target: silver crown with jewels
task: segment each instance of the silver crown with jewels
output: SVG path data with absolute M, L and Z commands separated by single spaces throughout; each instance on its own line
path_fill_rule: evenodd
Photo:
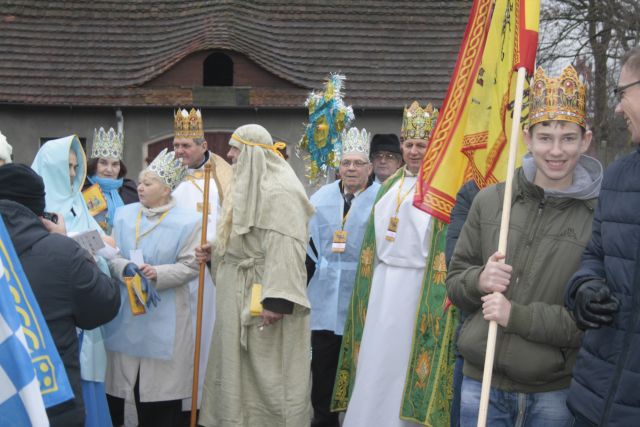
M 346 154 L 355 153 L 362 154 L 368 158 L 370 150 L 370 143 L 371 135 L 364 127 L 360 132 L 356 127 L 352 127 L 347 131 L 342 131 L 342 157 Z
M 175 159 L 175 151 L 168 152 L 167 148 L 164 148 L 146 169 L 152 172 L 159 176 L 163 182 L 173 190 L 181 183 L 187 174 L 187 167 L 183 163 L 181 159 Z
M 91 158 L 108 158 L 122 160 L 123 158 L 123 152 L 124 138 L 122 132 L 117 132 L 111 127 L 108 132 L 102 127 L 98 130 L 94 130 L 94 136 L 91 154 Z

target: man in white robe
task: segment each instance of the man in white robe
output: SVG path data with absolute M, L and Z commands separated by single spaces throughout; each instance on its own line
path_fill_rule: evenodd
M 405 166 L 385 181 L 373 209 L 373 236 L 365 235 L 356 285 L 373 271 L 368 297 L 353 292 L 349 328 L 358 329 L 356 317 L 364 323 L 361 340 L 357 343 L 358 332 L 348 334 L 345 328 L 344 346 L 336 380 L 333 409 L 338 411 L 348 404 L 343 426 L 351 427 L 379 425 L 387 427 L 419 425 L 400 419 L 405 382 L 410 362 L 416 317 L 431 241 L 431 216 L 413 206 L 418 172 L 428 145 L 428 139 L 438 113 L 430 105 L 424 110 L 415 102 L 404 114 L 401 148 Z M 348 366 L 348 359 L 356 359 L 355 381 L 353 369 Z
M 231 166 L 223 159 L 208 150 L 207 142 L 204 136 L 203 123 L 200 110 L 192 109 L 188 112 L 184 109 L 178 109 L 174 117 L 174 140 L 173 145 L 176 157 L 181 159 L 188 169 L 186 178 L 172 193 L 178 207 L 202 214 L 203 209 L 204 185 L 204 165 L 209 162 L 212 166 L 209 189 L 209 202 L 207 236 L 207 241 L 214 242 L 218 213 L 225 190 L 229 183 L 232 175 Z M 203 309 L 199 374 L 199 402 L 201 399 L 201 393 L 215 319 L 215 288 L 208 269 L 205 275 L 205 283 L 203 299 Z M 196 313 L 198 283 L 197 279 L 190 283 L 190 300 L 193 313 Z M 191 400 L 186 398 L 183 402 L 183 411 L 191 410 Z M 195 332 L 195 317 L 193 323 Z

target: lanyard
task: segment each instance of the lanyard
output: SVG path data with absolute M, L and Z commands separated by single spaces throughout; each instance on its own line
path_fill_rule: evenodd
M 139 240 L 147 235 L 159 225 L 165 218 L 168 214 L 170 210 L 168 210 L 162 214 L 157 222 L 147 230 L 140 235 L 140 227 L 142 216 L 142 207 L 138 213 L 135 228 L 135 247 L 137 250 Z
M 345 225 L 350 213 L 351 213 L 351 207 L 345 216 L 344 214 L 342 221 L 341 230 L 344 230 Z
M 404 182 L 406 170 L 404 170 L 403 173 L 399 187 L 397 195 L 397 203 L 396 207 L 395 216 L 397 217 L 401 205 L 406 198 L 413 190 L 416 184 L 417 180 L 414 183 L 405 194 L 401 197 L 401 193 Z

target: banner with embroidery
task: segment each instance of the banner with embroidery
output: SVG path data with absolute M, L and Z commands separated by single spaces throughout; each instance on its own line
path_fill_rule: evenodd
M 456 328 L 459 321 L 456 309 L 447 299 L 445 286 L 446 270 L 445 252 L 447 224 L 436 218 L 432 218 L 433 230 L 427 266 L 425 270 L 414 330 L 411 355 L 406 377 L 400 416 L 402 419 L 428 426 L 449 426 L 450 416 L 450 408 L 453 391 L 453 373 L 455 361 L 454 341 Z

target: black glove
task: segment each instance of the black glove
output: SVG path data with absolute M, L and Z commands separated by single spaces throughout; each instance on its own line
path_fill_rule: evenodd
M 610 290 L 603 280 L 598 279 L 594 279 L 583 282 L 578 288 L 575 295 L 575 307 L 574 312 L 577 325 L 581 330 L 601 328 L 600 326 L 609 324 L 613 322 L 613 314 L 619 310 L 619 301 L 615 296 L 611 294 Z

